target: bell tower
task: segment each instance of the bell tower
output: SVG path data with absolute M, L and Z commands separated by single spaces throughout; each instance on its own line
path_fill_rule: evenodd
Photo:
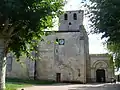
M 59 17 L 59 22 L 60 26 L 59 27 L 59 31 L 79 31 L 80 30 L 80 26 L 83 25 L 83 16 L 84 12 L 81 10 L 77 10 L 75 11 L 67 11 L 62 15 Z

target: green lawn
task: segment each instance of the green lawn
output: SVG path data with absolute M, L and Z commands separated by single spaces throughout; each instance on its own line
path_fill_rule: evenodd
M 6 86 L 6 90 L 16 90 L 18 88 L 29 86 L 31 85 L 24 84 L 20 83 L 22 84 L 18 83 L 8 83 L 7 81 Z
M 43 81 L 39 80 L 26 80 L 11 78 L 13 79 L 6 79 L 6 90 L 17 90 L 15 89 L 28 86 L 37 85 L 50 85 L 56 83 L 53 81 L 45 81 L 41 80 Z

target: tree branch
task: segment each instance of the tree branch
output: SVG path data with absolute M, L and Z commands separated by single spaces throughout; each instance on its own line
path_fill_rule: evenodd
M 16 27 L 20 25 L 20 23 L 13 25 L 9 30 L 8 34 L 10 37 L 14 35 L 15 34 L 12 34 L 14 31 Z M 17 34 L 19 32 L 18 30 Z
M 17 31 L 17 32 L 10 35 L 10 37 L 14 36 L 15 35 L 19 32 L 21 31 Z
M 5 24 L 3 24 L 4 28 L 2 32 L 3 34 L 3 36 L 6 32 L 8 28 L 9 24 L 9 20 L 8 18 L 5 22 Z

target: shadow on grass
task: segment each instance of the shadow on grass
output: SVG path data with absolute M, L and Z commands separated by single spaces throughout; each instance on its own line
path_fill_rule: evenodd
M 24 79 L 10 78 L 6 78 L 6 82 L 9 83 L 15 83 L 19 84 L 17 83 L 22 84 L 35 85 L 51 85 L 57 83 L 55 81 L 51 81 L 43 80 L 32 80 Z

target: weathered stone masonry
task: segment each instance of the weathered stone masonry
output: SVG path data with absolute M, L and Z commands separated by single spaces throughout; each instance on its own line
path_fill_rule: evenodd
M 10 70 L 7 70 L 7 77 L 27 78 L 33 78 L 35 77 L 35 73 L 34 73 L 36 70 L 36 78 L 39 79 L 46 80 L 65 81 L 76 81 L 84 83 L 91 82 L 108 82 L 112 80 L 110 78 L 114 77 L 114 71 L 113 69 L 109 67 L 109 58 L 107 54 L 94 54 L 90 55 L 89 52 L 89 39 L 86 31 L 83 24 L 83 20 L 84 12 L 80 10 L 75 10 L 77 11 L 66 11 L 66 13 L 60 16 L 59 21 L 60 25 L 59 27 L 59 31 L 50 35 L 44 37 L 45 39 L 40 42 L 39 45 L 38 52 L 39 50 L 38 56 L 42 59 L 40 59 L 36 61 L 36 66 L 34 61 L 31 61 L 24 57 L 21 57 L 21 59 L 24 63 L 24 65 L 22 67 L 19 63 L 15 62 L 15 58 L 12 58 L 12 63 L 9 58 L 8 61 L 8 69 L 10 66 Z

